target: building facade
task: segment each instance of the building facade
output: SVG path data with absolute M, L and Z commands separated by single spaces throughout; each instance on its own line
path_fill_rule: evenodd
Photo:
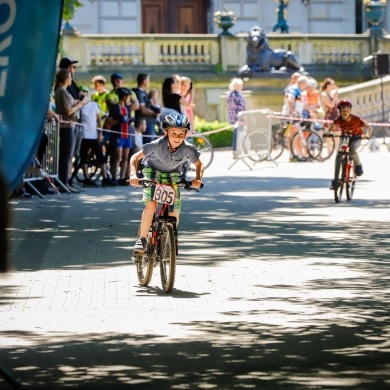
M 235 25 L 230 29 L 231 33 L 247 32 L 253 25 L 259 25 L 267 32 L 271 32 L 277 20 L 276 9 L 280 1 L 274 0 L 83 0 L 84 6 L 78 9 L 71 24 L 83 34 L 136 34 L 147 33 L 198 34 L 217 33 L 221 31 L 213 21 L 213 16 L 216 11 L 225 9 L 233 12 L 237 18 Z M 363 0 L 289 0 L 287 10 L 287 19 L 290 33 L 337 34 L 358 34 L 364 32 L 368 27 L 368 23 L 365 19 Z M 390 12 L 387 6 L 385 19 L 383 23 L 385 30 L 390 31 Z

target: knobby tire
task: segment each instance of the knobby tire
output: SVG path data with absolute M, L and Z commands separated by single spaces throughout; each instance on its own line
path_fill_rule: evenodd
M 354 168 L 352 164 L 350 167 L 349 175 L 349 179 L 346 185 L 346 192 L 347 200 L 352 200 L 355 188 L 356 178 L 356 176 L 354 172 Z
M 321 155 L 322 147 L 322 142 L 320 134 L 313 130 L 306 129 L 301 132 L 302 133 L 298 132 L 292 137 L 290 146 L 293 157 L 300 161 L 304 161 L 314 159 L 319 159 Z
M 340 203 L 342 200 L 344 185 L 345 174 L 345 170 L 346 162 L 344 157 L 342 156 L 338 156 L 337 158 L 335 172 L 335 177 L 334 184 L 335 182 L 334 191 L 334 198 L 336 203 Z
M 176 249 L 174 233 L 172 225 L 166 224 L 163 228 L 160 237 L 160 272 L 162 288 L 164 292 L 169 293 L 172 291 L 174 285 L 176 268 Z
M 322 137 L 322 149 L 321 154 L 319 159 L 322 161 L 326 161 L 327 160 L 333 155 L 335 148 L 335 141 L 334 137 L 327 137 L 323 136 L 326 134 L 323 134 Z

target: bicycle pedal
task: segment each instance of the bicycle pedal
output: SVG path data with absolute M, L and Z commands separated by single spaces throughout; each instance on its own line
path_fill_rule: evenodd
M 142 262 L 142 256 L 133 256 L 131 259 L 133 263 L 137 264 Z

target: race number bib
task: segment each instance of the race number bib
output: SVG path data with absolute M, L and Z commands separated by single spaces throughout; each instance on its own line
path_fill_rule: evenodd
M 172 186 L 160 184 L 156 185 L 153 200 L 159 203 L 168 204 L 168 205 L 172 205 L 174 204 L 175 196 L 175 190 Z
M 339 151 L 343 151 L 344 149 L 344 147 L 348 147 L 349 143 L 349 138 L 347 137 L 341 137 L 340 140 L 339 147 Z

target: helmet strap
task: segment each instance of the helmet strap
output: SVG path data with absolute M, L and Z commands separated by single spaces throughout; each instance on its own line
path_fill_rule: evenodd
M 168 147 L 169 151 L 173 153 L 177 151 L 182 145 L 184 143 L 181 143 L 178 147 L 174 148 L 172 146 L 169 141 L 168 132 L 167 133 L 166 137 L 167 139 Z

